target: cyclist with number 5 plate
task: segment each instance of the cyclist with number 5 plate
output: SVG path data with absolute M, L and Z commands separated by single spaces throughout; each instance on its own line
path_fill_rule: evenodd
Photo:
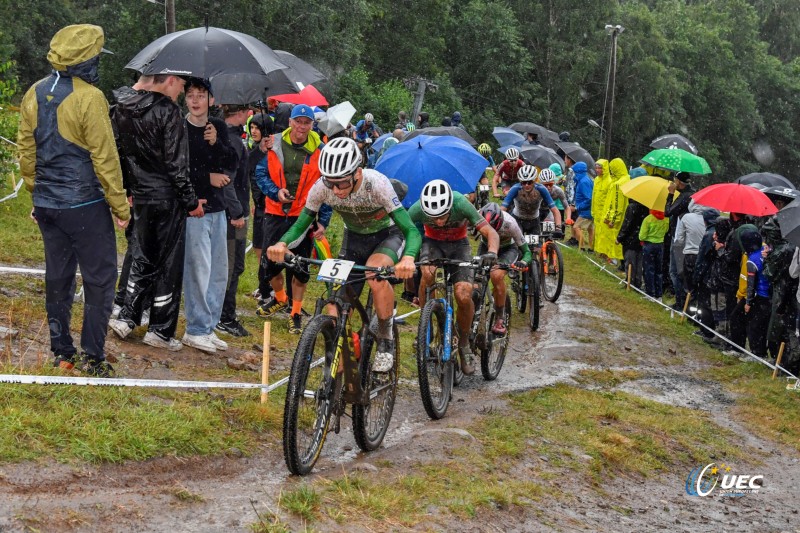
M 562 217 L 546 187 L 535 182 L 539 172 L 534 165 L 524 165 L 517 175 L 519 183 L 512 186 L 502 204 L 501 209 L 506 212 L 513 206 L 512 213 L 518 222 L 524 234 L 541 234 L 541 228 L 539 220 L 540 205 L 544 202 L 551 212 L 555 221 L 556 229 L 553 238 L 561 238 L 563 234 Z
M 323 205 L 329 206 L 342 217 L 345 227 L 339 258 L 370 267 L 395 267 L 395 276 L 403 280 L 412 277 L 415 271 L 414 259 L 420 247 L 421 237 L 402 205 L 389 179 L 378 171 L 359 168 L 362 161 L 361 152 L 353 139 L 341 137 L 332 140 L 324 146 L 320 155 L 319 166 L 322 177 L 310 189 L 305 206 L 298 219 L 267 253 L 270 261 L 282 262 L 289 251 L 288 244 L 302 237 Z M 394 292 L 389 282 L 367 279 L 373 294 L 375 311 L 378 319 L 377 350 L 373 372 L 387 372 L 393 367 L 395 341 L 392 331 L 392 316 L 394 308 Z M 360 293 L 364 283 L 354 284 L 356 294 Z
M 426 184 L 423 188 L 420 198 L 409 210 L 409 216 L 413 222 L 424 229 L 424 236 L 420 256 L 421 262 L 444 258 L 469 262 L 472 258 L 471 248 L 467 236 L 467 226 L 472 225 L 487 241 L 488 251 L 481 256 L 483 265 L 496 263 L 499 246 L 499 238 L 496 231 L 491 228 L 465 196 L 452 190 L 446 181 L 438 179 Z M 457 269 L 452 278 L 455 282 L 455 298 L 458 304 L 457 319 L 462 372 L 466 375 L 474 374 L 473 356 L 469 343 L 469 334 L 474 312 L 474 304 L 472 298 L 472 269 L 463 267 L 445 267 Z M 427 286 L 433 285 L 436 267 L 423 265 L 421 283 L 419 289 L 420 308 L 424 308 Z
M 532 255 L 529 247 L 524 241 L 522 230 L 514 218 L 508 213 L 501 210 L 497 203 L 489 203 L 481 209 L 480 214 L 493 229 L 498 233 L 500 240 L 498 256 L 499 262 L 519 271 L 525 271 L 531 263 Z M 498 335 L 506 334 L 505 318 L 506 286 L 505 282 L 506 270 L 494 267 L 491 271 L 490 276 L 495 306 L 495 321 L 491 328 L 492 332 Z M 478 255 L 482 255 L 488 250 L 485 238 L 481 238 L 478 248 Z

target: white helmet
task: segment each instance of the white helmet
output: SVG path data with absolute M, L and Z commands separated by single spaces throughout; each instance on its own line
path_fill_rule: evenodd
M 319 166 L 320 172 L 324 177 L 334 179 L 346 177 L 354 173 L 361 163 L 362 160 L 361 153 L 356 143 L 353 139 L 345 137 L 338 137 L 333 139 L 324 146 L 319 157 Z
M 518 149 L 514 147 L 509 147 L 505 152 L 505 158 L 509 160 L 516 160 L 520 157 L 520 153 Z
M 527 182 L 535 180 L 539 174 L 538 168 L 533 165 L 524 165 L 519 171 L 517 175 L 518 181 L 523 182 Z
M 374 116 L 370 113 L 366 113 L 364 117 L 365 122 L 370 123 L 372 123 L 374 120 Z
M 423 188 L 420 198 L 420 204 L 423 212 L 430 217 L 439 217 L 449 213 L 453 204 L 453 194 L 450 185 L 444 180 L 437 179 L 426 184 Z
M 549 168 L 545 168 L 540 171 L 539 175 L 539 179 L 540 183 L 544 184 L 548 184 L 555 183 L 556 179 L 555 173 Z

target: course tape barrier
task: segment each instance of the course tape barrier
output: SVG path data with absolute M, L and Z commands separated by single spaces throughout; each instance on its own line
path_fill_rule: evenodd
M 13 192 L 6 196 L 2 198 L 0 198 L 0 203 L 4 202 L 11 199 L 18 197 L 18 194 L 21 188 L 24 183 L 24 181 L 20 179 L 17 183 L 15 187 Z
M 0 374 L 0 383 L 17 384 L 62 385 L 95 386 L 127 387 L 163 388 L 206 389 L 217 388 L 240 389 L 257 389 L 264 393 L 268 393 L 288 383 L 288 376 L 268 386 L 262 384 L 238 382 L 188 381 L 144 379 L 105 378 L 58 376 Z M 325 358 L 320 358 L 312 363 L 311 368 L 318 366 L 323 362 Z
M 723 335 L 701 323 L 697 320 L 694 324 L 704 329 L 723 341 L 728 345 L 735 348 L 743 354 L 748 356 L 757 362 L 774 370 L 776 369 L 784 373 L 789 377 L 798 380 L 798 377 L 793 374 L 788 370 L 778 365 L 773 364 L 738 345 Z M 673 318 L 675 314 L 685 316 L 691 319 L 696 317 L 674 309 L 670 306 L 648 295 L 643 291 L 631 284 L 630 288 L 634 290 L 650 301 L 659 305 L 670 312 Z M 599 268 L 601 272 L 605 272 L 616 279 L 621 284 L 627 283 L 626 279 L 622 278 L 607 268 L 607 265 L 602 265 L 590 257 L 586 254 L 581 254 L 590 262 Z M 566 244 L 559 242 L 557 243 L 563 247 L 569 249 Z M 797 388 L 797 383 L 795 383 L 795 388 Z

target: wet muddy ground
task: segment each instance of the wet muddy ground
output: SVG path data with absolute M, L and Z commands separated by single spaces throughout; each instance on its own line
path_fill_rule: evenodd
M 339 435 L 330 435 L 313 475 L 327 477 L 358 471 L 378 479 L 410 469 L 423 457 L 428 461 L 444 460 L 443 448 L 454 441 L 468 444 L 473 439 L 468 430 L 478 418 L 506 404 L 505 394 L 564 382 L 583 387 L 575 379 L 578 371 L 595 367 L 637 371 L 639 378 L 618 384 L 617 389 L 664 403 L 708 411 L 717 423 L 734 431 L 752 455 L 747 464 L 738 465 L 742 471 L 764 475 L 764 487 L 759 494 L 737 498 L 688 496 L 684 488 L 689 469 L 644 478 L 616 476 L 599 487 L 592 480 L 574 476 L 549 464 L 546 457 L 533 454 L 519 467 L 533 473 L 561 474 L 541 480 L 559 497 L 546 497 L 512 509 L 481 509 L 474 520 L 455 519 L 444 510 L 431 509 L 430 519 L 416 530 L 501 531 L 774 531 L 800 531 L 800 456 L 748 431 L 731 416 L 732 398 L 715 382 L 697 377 L 704 364 L 690 355 L 671 352 L 666 340 L 619 331 L 612 325 L 622 317 L 609 317 L 579 298 L 567 287 L 558 304 L 546 304 L 541 333 L 531 334 L 517 325 L 503 371 L 497 381 L 489 383 L 478 376 L 468 378 L 456 390 L 445 419 L 431 422 L 422 408 L 415 380 L 402 379 L 391 426 L 381 449 L 366 455 L 358 452 L 347 422 Z M 244 531 L 257 520 L 256 512 L 275 511 L 293 528 L 302 529 L 298 519 L 281 511 L 277 502 L 281 491 L 294 489 L 301 481 L 288 475 L 279 442 L 264 443 L 248 457 L 166 458 L 139 463 L 95 467 L 62 465 L 57 463 L 0 465 L 0 531 L 164 531 L 179 532 Z M 150 377 L 171 373 L 158 355 L 145 353 L 129 356 L 149 363 L 141 373 Z M 339 531 L 341 526 L 323 521 L 310 524 L 313 530 Z M 599 352 L 597 347 L 614 343 L 620 349 L 610 356 Z M 348 531 L 368 530 L 367 526 L 349 525 Z M 177 493 L 199 496 L 195 498 L 178 498 Z

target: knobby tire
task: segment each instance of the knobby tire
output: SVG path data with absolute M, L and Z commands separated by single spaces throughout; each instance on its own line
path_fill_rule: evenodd
M 417 358 L 418 376 L 421 398 L 426 412 L 431 419 L 439 419 L 443 417 L 447 409 L 453 385 L 453 361 L 446 362 L 442 360 L 445 343 L 451 339 L 444 339 L 445 310 L 443 305 L 440 301 L 431 299 L 425 305 L 421 313 L 419 322 L 416 351 Z M 454 348 L 451 357 L 456 357 Z

